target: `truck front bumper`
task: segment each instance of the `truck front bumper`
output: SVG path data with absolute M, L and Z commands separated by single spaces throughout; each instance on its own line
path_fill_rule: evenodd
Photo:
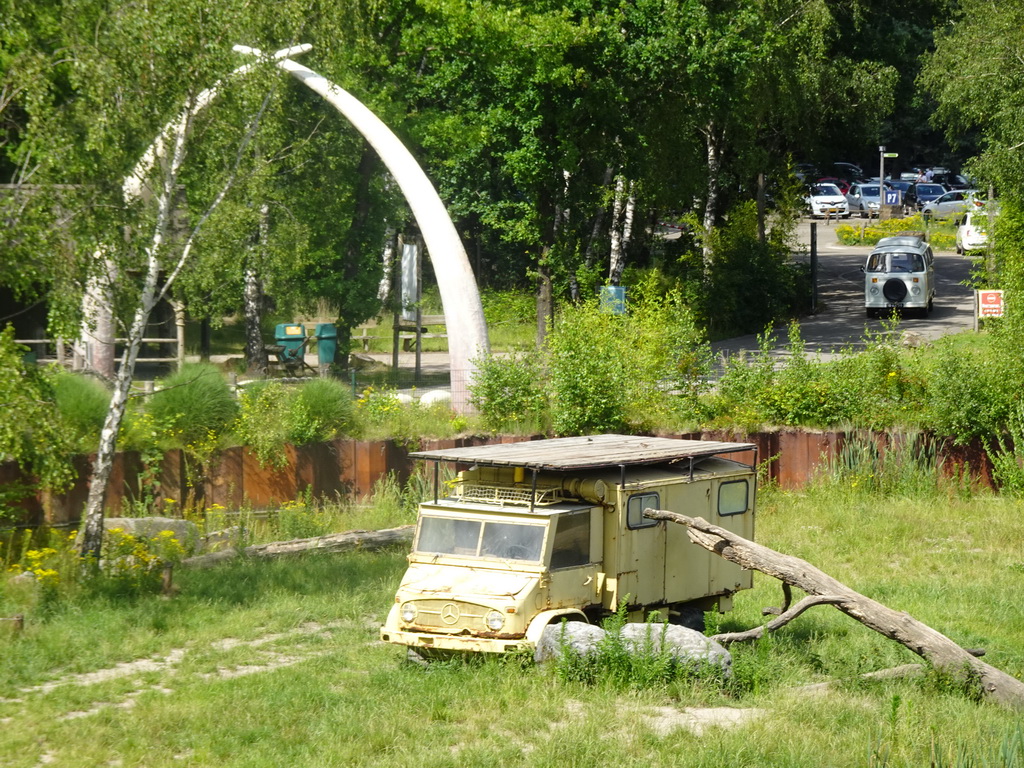
M 407 646 L 414 649 L 469 652 L 496 653 L 505 653 L 522 649 L 528 645 L 525 639 L 484 638 L 464 634 L 454 635 L 447 634 L 393 630 L 385 626 L 380 629 L 380 639 L 385 642 Z

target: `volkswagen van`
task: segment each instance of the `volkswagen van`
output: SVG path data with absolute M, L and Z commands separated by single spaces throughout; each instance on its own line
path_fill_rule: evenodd
M 901 235 L 880 239 L 862 268 L 864 275 L 864 296 L 866 315 L 872 317 L 896 311 L 906 314 L 913 311 L 925 317 L 933 308 L 936 293 L 934 259 L 930 245 L 920 235 Z

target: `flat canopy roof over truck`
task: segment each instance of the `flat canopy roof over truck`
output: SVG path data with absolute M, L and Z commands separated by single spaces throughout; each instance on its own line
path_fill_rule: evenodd
M 756 451 L 755 444 L 607 434 L 599 435 L 559 438 L 504 444 L 497 444 L 410 453 L 411 458 L 492 466 L 522 467 L 537 470 L 566 471 L 615 466 L 664 464 L 677 461 L 737 452 Z

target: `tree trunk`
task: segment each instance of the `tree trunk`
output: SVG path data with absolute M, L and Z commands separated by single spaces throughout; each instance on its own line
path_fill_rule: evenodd
M 756 202 L 757 210 L 757 236 L 759 244 L 764 244 L 766 240 L 766 183 L 765 174 L 762 172 L 757 175 L 757 198 Z
M 244 275 L 244 283 L 243 302 L 245 322 L 245 336 L 246 340 L 245 353 L 247 371 L 250 376 L 266 376 L 269 368 L 269 360 L 262 334 L 261 320 L 263 297 L 262 283 L 258 274 L 251 264 L 246 267 Z
M 397 231 L 395 227 L 389 225 L 386 230 L 384 247 L 382 253 L 382 274 L 377 294 L 382 306 L 387 306 L 388 299 L 391 294 L 391 288 L 397 241 Z
M 267 376 L 269 368 L 268 356 L 262 333 L 262 312 L 263 304 L 262 271 L 263 257 L 269 237 L 269 206 L 265 203 L 261 206 L 258 242 L 254 251 L 250 251 L 244 275 L 244 284 L 243 303 L 245 320 L 246 340 L 245 354 L 248 374 L 252 376 Z
M 411 542 L 415 529 L 413 524 L 396 528 L 371 531 L 355 531 L 326 535 L 321 537 L 269 543 L 264 545 L 256 545 L 245 548 L 245 555 L 256 558 L 269 558 L 306 553 L 313 551 L 334 553 L 354 550 L 373 551 L 400 544 L 405 545 Z M 237 557 L 240 553 L 232 548 L 216 552 L 198 555 L 188 558 L 180 564 L 184 567 L 203 568 L 213 566 Z
M 610 283 L 616 286 L 620 285 L 622 276 L 631 239 L 636 200 L 634 192 L 634 184 L 631 180 L 628 185 L 628 195 L 626 199 L 623 213 L 622 234 L 619 247 L 619 257 L 616 263 L 612 265 L 610 273 Z
M 616 176 L 610 231 L 610 241 L 609 280 L 612 285 L 618 285 L 618 279 L 621 275 L 623 267 L 622 242 L 621 222 L 623 217 L 623 210 L 625 202 L 625 180 L 623 175 Z
M 702 258 L 705 274 L 709 274 L 713 258 L 712 235 L 714 230 L 719 192 L 719 178 L 721 162 L 721 138 L 718 134 L 715 124 L 711 121 L 705 130 L 707 169 L 708 174 L 707 183 L 707 190 L 703 218 L 703 227 L 704 235 L 702 245 Z
M 536 302 L 537 314 L 537 347 L 540 348 L 544 345 L 549 328 L 549 322 L 553 313 L 552 275 L 548 261 L 549 253 L 549 248 L 545 247 L 538 266 L 537 298 Z
M 156 302 L 156 289 L 160 268 L 158 253 L 165 229 L 164 206 L 161 204 L 161 214 L 158 218 L 157 230 L 147 258 L 147 273 L 144 285 L 128 336 L 127 342 L 115 380 L 114 389 L 101 432 L 100 440 L 93 466 L 85 512 L 85 523 L 83 531 L 82 555 L 90 555 L 98 560 L 102 546 L 103 530 L 103 509 L 107 486 L 112 472 L 117 437 L 134 377 L 135 364 L 151 311 Z
M 899 612 L 860 594 L 801 559 L 769 549 L 709 523 L 705 520 L 663 510 L 645 510 L 646 517 L 687 525 L 689 538 L 695 543 L 733 563 L 767 574 L 836 606 L 839 610 L 879 633 L 900 643 L 938 668 L 977 692 L 983 697 L 1008 707 L 1024 708 L 1024 683 L 994 667 L 983 662 L 945 636 L 903 612 Z M 808 605 L 808 601 L 802 601 L 792 611 Z
M 115 376 L 115 325 L 113 315 L 113 293 L 112 288 L 118 272 L 116 264 L 109 258 L 98 252 L 94 257 L 100 262 L 102 274 L 89 277 L 82 301 L 82 309 L 83 319 L 81 331 L 81 337 L 76 350 L 76 360 L 84 370 L 90 370 L 109 381 L 113 381 Z

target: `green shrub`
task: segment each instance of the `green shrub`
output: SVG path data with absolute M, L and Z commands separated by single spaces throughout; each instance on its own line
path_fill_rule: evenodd
M 154 420 L 159 433 L 170 446 L 184 448 L 209 442 L 212 435 L 220 435 L 236 417 L 238 406 L 230 388 L 218 369 L 213 365 L 201 363 L 186 363 L 176 372 L 158 382 L 159 388 L 148 401 L 147 410 Z
M 250 384 L 239 392 L 239 415 L 235 427 L 235 435 L 242 444 L 249 447 L 261 464 L 265 466 L 283 467 L 286 463 L 285 447 L 287 440 L 288 407 L 287 398 L 289 394 L 282 383 L 274 381 L 263 381 Z
M 494 432 L 535 428 L 541 423 L 546 407 L 546 399 L 543 388 L 541 361 L 537 352 L 524 352 L 503 356 L 491 356 L 475 359 L 478 373 L 470 387 L 471 403 L 479 412 L 484 429 Z
M 14 343 L 14 326 L 7 325 L 0 333 L 0 400 L 3 410 L 0 420 L 0 458 L 16 461 L 23 470 L 38 477 L 42 487 L 57 489 L 67 487 L 76 475 L 69 459 L 75 449 L 56 413 L 53 385 L 39 370 L 37 365 L 25 363 L 26 348 Z M 17 511 L 6 507 L 6 501 L 15 500 L 23 494 L 10 483 L 0 493 L 0 519 L 8 513 L 16 515 Z
M 756 203 L 750 201 L 738 205 L 730 211 L 723 226 L 715 229 L 708 239 L 714 256 L 709 264 L 701 262 L 699 279 L 688 281 L 696 288 L 689 297 L 690 304 L 715 338 L 755 332 L 771 323 L 784 321 L 808 309 L 811 292 L 809 267 L 793 263 L 792 220 L 782 215 L 762 241 L 758 234 Z
M 52 375 L 52 380 L 56 404 L 63 422 L 68 430 L 68 435 L 79 451 L 84 453 L 96 450 L 99 440 L 99 436 L 108 410 L 111 394 L 105 385 L 92 376 L 77 374 L 61 370 Z
M 565 435 L 595 432 L 640 431 L 670 425 L 694 411 L 710 365 L 709 349 L 677 292 L 666 295 L 639 289 L 637 302 L 623 315 L 602 312 L 596 300 L 564 311 L 547 340 L 546 361 L 554 433 Z
M 977 437 L 988 437 L 999 433 L 1005 429 L 1009 416 L 1009 410 L 1016 395 L 1016 383 L 1007 387 L 1007 381 L 1019 382 L 1019 378 L 1007 380 L 1005 376 L 1008 372 L 999 365 L 998 356 L 987 355 L 976 357 L 962 350 L 958 352 L 943 346 L 929 376 L 929 385 L 926 403 L 926 423 L 936 434 L 952 437 L 955 444 L 964 445 Z
M 288 418 L 286 439 L 296 445 L 327 441 L 352 430 L 355 419 L 355 407 L 348 387 L 334 379 L 320 378 L 303 383 L 288 400 Z
M 913 356 L 908 356 L 896 343 L 895 325 L 886 326 L 882 332 L 867 335 L 864 351 L 845 350 L 835 359 L 827 362 L 807 356 L 797 323 L 789 327 L 788 356 L 773 355 L 774 339 L 770 328 L 758 337 L 760 351 L 749 358 L 737 357 L 729 360 L 719 384 L 712 411 L 720 424 L 755 429 L 765 425 L 825 428 L 849 426 L 887 430 L 896 425 L 919 426 L 924 419 L 922 403 L 926 395 L 926 384 Z

